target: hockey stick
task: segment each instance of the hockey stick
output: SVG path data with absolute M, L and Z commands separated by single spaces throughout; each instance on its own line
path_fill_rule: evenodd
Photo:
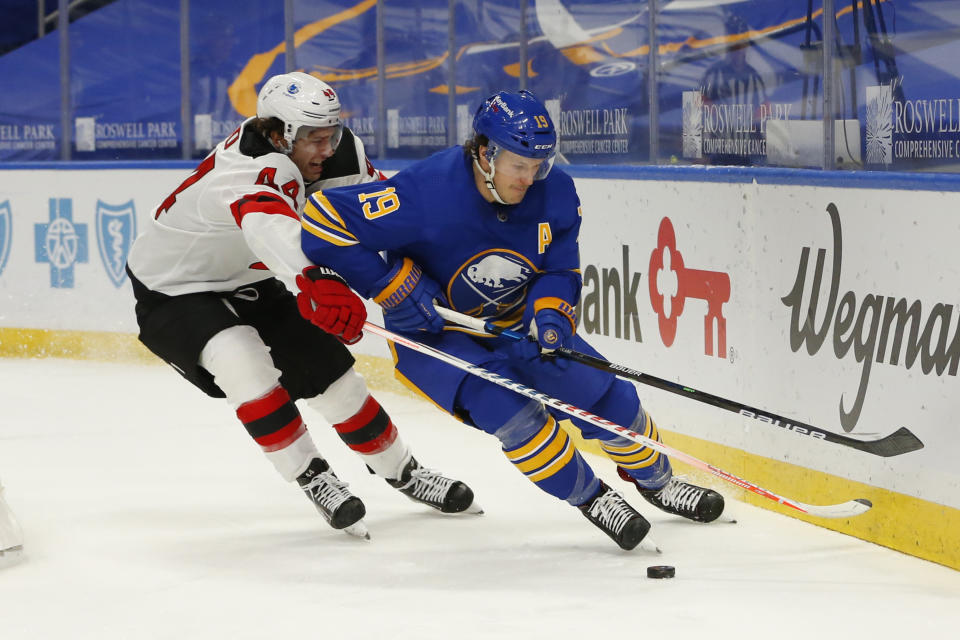
M 796 434 L 830 442 L 882 457 L 892 457 L 921 449 L 925 445 L 905 426 L 886 436 L 871 440 L 856 439 L 829 431 L 744 404 L 704 392 L 583 353 L 567 348 L 559 347 L 553 353 L 594 368 L 720 408 Z M 513 340 L 533 339 L 526 335 L 500 327 L 492 323 L 445 308 L 437 307 L 438 314 L 446 320 L 473 330 L 495 335 L 501 335 Z
M 728 472 L 655 440 L 646 437 L 632 430 L 604 419 L 579 408 L 434 348 L 390 331 L 366 321 L 363 328 L 395 343 L 443 362 L 540 402 L 606 430 L 715 475 L 741 488 L 808 515 L 826 518 L 847 518 L 862 514 L 872 507 L 872 503 L 864 498 L 833 505 L 810 505 L 780 496 Z

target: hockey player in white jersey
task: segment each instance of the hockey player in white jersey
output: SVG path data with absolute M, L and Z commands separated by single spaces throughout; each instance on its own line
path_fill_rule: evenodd
M 344 345 L 359 341 L 366 312 L 362 302 L 335 272 L 312 264 L 301 251 L 299 214 L 309 187 L 362 183 L 383 178 L 365 157 L 362 142 L 341 124 L 339 99 L 333 89 L 313 76 L 298 72 L 271 77 L 258 95 L 257 113 L 217 146 L 153 212 L 151 226 L 133 243 L 127 267 L 134 291 L 141 342 L 193 384 L 212 397 L 224 397 L 284 480 L 297 482 L 332 527 L 367 537 L 364 505 L 334 473 L 313 442 L 293 401 L 301 398 L 333 425 L 342 440 L 363 459 L 368 468 L 413 500 L 447 513 L 480 512 L 469 486 L 419 465 L 390 419 L 353 368 L 354 359 Z

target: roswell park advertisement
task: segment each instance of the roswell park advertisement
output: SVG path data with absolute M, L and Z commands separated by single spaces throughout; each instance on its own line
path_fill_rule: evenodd
M 547 104 L 559 131 L 561 160 L 574 164 L 640 164 L 649 162 L 651 130 L 658 138 L 660 163 L 819 166 L 823 116 L 822 37 L 824 27 L 822 2 L 709 1 L 657 3 L 657 118 L 650 120 L 651 75 L 647 1 L 529 0 L 523 21 L 516 0 L 450 3 L 444 0 L 299 0 L 293 4 L 296 67 L 329 82 L 339 93 L 348 125 L 364 142 L 373 158 L 420 158 L 466 137 L 475 107 L 493 91 L 525 85 Z M 960 54 L 960 4 L 921 0 L 836 1 L 836 87 L 832 94 L 839 167 L 876 170 L 953 170 L 960 155 L 960 87 L 954 62 Z M 70 24 L 70 157 L 79 161 L 183 157 L 179 6 L 175 3 L 120 0 Z M 260 0 L 238 15 L 226 0 L 189 3 L 189 114 L 193 145 L 187 154 L 199 158 L 255 111 L 257 92 L 267 77 L 287 70 L 283 4 Z M 31 86 L 30 93 L 4 92 L 0 97 L 0 160 L 59 160 L 63 141 L 58 37 L 55 31 L 0 58 L 0 74 L 13 86 Z M 377 6 L 383 10 L 383 59 L 378 59 Z M 227 25 L 217 16 L 232 15 Z

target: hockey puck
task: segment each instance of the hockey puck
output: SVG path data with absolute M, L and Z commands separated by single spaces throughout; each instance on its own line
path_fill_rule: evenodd
M 664 565 L 659 565 L 655 566 L 649 566 L 647 569 L 647 578 L 660 579 L 671 578 L 675 577 L 675 567 Z

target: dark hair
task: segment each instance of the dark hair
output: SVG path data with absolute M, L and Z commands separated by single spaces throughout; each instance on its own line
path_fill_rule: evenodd
M 278 117 L 270 117 L 266 118 L 256 118 L 251 124 L 256 131 L 268 141 L 271 141 L 271 134 L 275 132 L 283 139 L 284 128 L 284 124 Z
M 478 158 L 479 150 L 480 146 L 489 146 L 489 139 L 485 134 L 475 133 L 472 137 L 467 139 L 463 144 L 464 152 L 469 158 Z

